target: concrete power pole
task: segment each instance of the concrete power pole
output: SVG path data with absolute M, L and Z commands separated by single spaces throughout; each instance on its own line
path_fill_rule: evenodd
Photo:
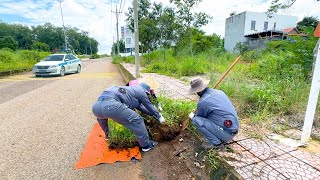
M 120 45 L 119 38 L 119 33 L 118 29 L 120 28 L 118 28 L 119 22 L 118 24 L 119 14 L 122 13 L 117 10 L 117 5 L 116 7 L 116 11 L 114 12 L 115 11 L 111 11 L 116 14 L 116 26 L 117 40 L 117 53 L 120 54 L 120 46 L 119 43 Z
M 119 25 L 118 21 L 119 17 L 119 13 L 121 13 L 117 11 L 117 5 L 116 7 L 116 24 L 117 28 L 116 26 L 117 30 L 117 47 L 118 55 L 120 55 L 119 40 L 119 31 L 118 33 L 119 28 L 118 25 Z
M 135 66 L 136 74 L 136 78 L 140 77 L 140 72 L 139 67 L 140 69 L 139 52 L 139 39 L 138 22 L 138 0 L 134 0 L 134 27 L 135 43 Z
M 64 21 L 62 9 L 61 2 L 63 2 L 63 0 L 58 0 L 59 4 L 60 2 L 60 7 L 62 20 L 64 32 L 65 44 L 65 46 L 66 50 L 65 48 L 66 52 L 68 48 L 67 45 L 66 30 L 64 23 Z

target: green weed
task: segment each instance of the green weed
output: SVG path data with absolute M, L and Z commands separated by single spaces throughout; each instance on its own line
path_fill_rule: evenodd
M 166 133 L 158 130 L 163 127 L 168 131 L 165 132 L 169 134 L 160 135 L 161 136 L 169 136 L 161 139 L 166 140 L 169 138 L 174 138 L 181 129 L 180 125 L 183 121 L 188 120 L 188 114 L 195 109 L 195 103 L 190 101 L 180 100 L 175 100 L 164 97 L 158 97 L 158 101 L 161 105 L 163 109 L 162 114 L 166 120 L 164 124 L 159 126 L 157 120 L 150 116 L 140 113 L 144 119 L 148 130 L 152 137 L 160 138 L 159 137 L 159 132 Z M 115 122 L 111 121 L 109 123 L 110 134 L 109 143 L 112 148 L 116 148 L 131 147 L 136 145 L 135 137 L 132 131 L 121 125 Z M 156 127 L 150 127 L 154 125 Z M 155 130 L 155 132 L 152 131 Z
M 0 50 L 0 72 L 3 71 L 17 70 L 24 69 L 30 69 L 38 62 L 42 59 L 49 55 L 51 53 L 46 52 L 42 52 L 27 50 L 21 50 L 13 52 L 14 51 L 9 51 L 5 49 L 1 49 L 3 50 Z

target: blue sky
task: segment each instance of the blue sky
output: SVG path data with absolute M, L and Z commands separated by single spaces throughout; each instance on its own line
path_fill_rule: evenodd
M 94 37 L 100 43 L 99 48 L 99 53 L 105 53 L 110 51 L 113 40 L 116 39 L 115 16 L 111 12 L 111 8 L 114 12 L 116 4 L 119 7 L 121 1 L 121 9 L 126 12 L 129 6 L 131 6 L 133 0 L 63 0 L 62 5 L 65 25 L 79 28 L 80 29 L 89 32 L 89 36 Z M 62 26 L 59 1 L 55 0 L 0 0 L 0 20 L 10 23 L 17 23 L 30 26 L 42 24 L 49 22 L 57 26 Z M 202 0 L 202 2 L 193 10 L 197 12 L 205 12 L 213 16 L 213 20 L 206 26 L 202 28 L 207 34 L 215 33 L 224 37 L 224 30 L 225 18 L 227 18 L 231 12 L 235 11 L 239 13 L 245 11 L 265 12 L 268 8 L 272 0 L 227 0 L 223 1 L 219 0 Z M 300 21 L 305 16 L 316 16 L 320 18 L 320 3 L 315 0 L 298 0 L 291 9 L 279 12 L 282 14 L 298 16 Z M 125 15 L 121 13 L 119 23 L 121 25 L 125 25 Z M 169 0 L 150 0 L 152 1 L 161 2 L 166 5 L 169 5 Z

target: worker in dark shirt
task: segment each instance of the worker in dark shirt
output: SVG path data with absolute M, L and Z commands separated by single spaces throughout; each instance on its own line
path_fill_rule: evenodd
M 191 87 L 189 91 L 190 94 L 196 93 L 200 98 L 197 105 L 197 109 L 195 113 L 191 112 L 189 116 L 192 120 L 192 122 L 196 127 L 199 132 L 204 135 L 211 145 L 208 147 L 217 148 L 222 147 L 224 143 L 231 141 L 233 137 L 237 134 L 239 126 L 238 116 L 236 110 L 227 96 L 223 91 L 214 89 L 208 88 L 209 81 L 205 81 L 199 77 L 190 82 Z
M 154 117 L 162 123 L 165 121 L 163 117 L 151 102 L 147 95 L 150 93 L 150 86 L 145 83 L 140 83 L 139 85 L 133 86 L 114 86 L 107 89 L 101 94 L 97 101 L 92 108 L 93 114 L 96 116 L 99 123 L 108 138 L 108 117 L 115 121 L 133 131 L 139 144 L 144 152 L 148 151 L 154 148 L 157 144 L 157 142 L 149 139 L 148 133 L 144 123 L 143 118 L 139 114 L 134 111 L 135 108 L 144 113 Z

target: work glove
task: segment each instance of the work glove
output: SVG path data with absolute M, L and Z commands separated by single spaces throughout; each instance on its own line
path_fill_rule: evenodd
M 161 124 L 164 122 L 165 122 L 165 121 L 164 117 L 160 114 L 160 118 L 158 119 Z
M 162 111 L 163 110 L 160 103 L 159 102 L 158 107 L 159 111 Z
M 195 115 L 194 112 L 192 112 L 189 114 L 189 118 L 192 120 Z

